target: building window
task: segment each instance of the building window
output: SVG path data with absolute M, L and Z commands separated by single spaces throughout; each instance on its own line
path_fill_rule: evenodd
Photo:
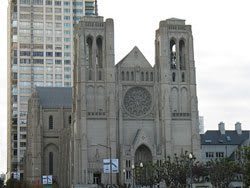
M 53 175 L 53 152 L 49 152 L 49 174 L 52 175 Z
M 71 123 L 71 116 L 69 116 L 68 121 L 70 125 Z
M 123 70 L 121 74 L 122 76 L 122 81 L 126 80 L 125 79 L 125 76 Z
M 206 158 L 213 158 L 214 156 L 214 152 L 206 152 Z
M 182 76 L 182 82 L 185 82 L 185 74 L 183 72 L 181 78 Z
M 134 72 L 131 72 L 131 80 L 134 81 Z
M 172 81 L 175 82 L 176 78 L 175 80 L 176 76 L 175 73 L 172 73 Z
M 224 156 L 224 152 L 216 152 L 216 157 L 219 158 L 223 158 Z
M 53 129 L 53 116 L 51 114 L 49 117 L 49 129 Z
M 144 81 L 144 72 L 141 72 L 141 81 Z

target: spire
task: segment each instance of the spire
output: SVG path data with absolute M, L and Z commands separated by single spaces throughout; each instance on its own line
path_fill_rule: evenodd
M 95 0 L 95 15 L 98 16 L 98 9 L 97 0 Z

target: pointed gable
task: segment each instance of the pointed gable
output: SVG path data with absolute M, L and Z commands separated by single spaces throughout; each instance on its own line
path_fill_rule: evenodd
M 122 60 L 118 63 L 121 67 L 135 67 L 140 66 L 138 67 L 152 68 L 151 64 L 149 63 L 142 53 L 138 48 L 138 47 L 135 46 Z

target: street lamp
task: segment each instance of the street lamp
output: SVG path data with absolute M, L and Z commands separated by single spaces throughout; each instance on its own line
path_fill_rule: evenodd
M 124 179 L 124 186 L 126 183 L 126 169 L 123 169 Z
M 192 153 L 189 154 L 190 164 L 190 188 L 192 188 L 192 167 L 193 157 Z
M 141 161 L 139 165 L 141 169 L 140 177 L 141 175 L 140 180 L 141 178 L 141 188 L 142 186 L 142 173 L 143 163 Z
M 134 188 L 134 172 L 135 166 L 136 165 L 132 164 L 132 188 Z
M 109 146 L 104 145 L 100 144 L 95 144 L 91 146 L 101 146 L 109 149 L 109 157 L 110 171 L 109 170 L 110 180 L 111 188 L 113 187 L 112 182 L 112 148 Z

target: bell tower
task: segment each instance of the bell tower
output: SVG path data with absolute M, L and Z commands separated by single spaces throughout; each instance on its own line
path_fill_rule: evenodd
M 156 32 L 156 37 L 155 41 L 156 49 L 156 65 L 158 72 L 158 76 L 160 91 L 159 98 L 163 101 L 160 109 L 162 109 L 160 113 L 162 129 L 162 137 L 165 153 L 167 156 L 169 151 L 173 151 L 170 153 L 180 153 L 186 151 L 193 152 L 198 157 L 200 156 L 199 152 L 200 144 L 198 126 L 198 106 L 196 90 L 196 83 L 195 70 L 193 46 L 193 39 L 191 26 L 185 24 L 185 20 L 171 18 L 160 22 L 159 28 Z
M 116 135 L 115 100 L 115 84 L 114 61 L 114 26 L 112 18 L 103 22 L 103 17 L 97 16 L 85 16 L 75 28 L 74 39 L 75 48 L 73 98 L 73 119 L 74 117 L 72 136 L 73 136 L 72 173 L 73 184 L 77 187 L 84 187 L 84 185 L 108 181 L 109 177 L 100 170 L 92 170 L 95 169 L 102 169 L 102 159 L 109 158 L 111 150 L 112 158 L 116 157 Z

